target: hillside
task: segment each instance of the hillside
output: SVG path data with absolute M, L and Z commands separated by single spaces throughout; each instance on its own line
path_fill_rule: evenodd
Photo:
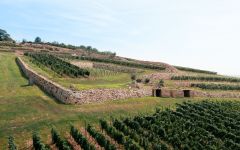
M 86 49 L 86 47 L 69 47 L 43 43 L 24 43 L 0 42 L 0 49 L 0 135 L 0 148 L 7 149 L 9 136 L 13 136 L 15 143 L 19 149 L 32 149 L 34 145 L 32 135 L 33 131 L 38 131 L 37 135 L 45 145 L 51 149 L 59 147 L 58 142 L 50 138 L 54 135 L 65 140 L 70 149 L 79 149 L 85 146 L 76 138 L 85 137 L 89 144 L 98 149 L 109 149 L 100 140 L 110 141 L 111 149 L 148 149 L 190 149 L 194 147 L 198 149 L 237 149 L 239 145 L 238 125 L 239 117 L 233 117 L 239 115 L 240 79 L 219 75 L 215 72 L 176 66 L 161 62 L 154 62 L 132 59 L 118 56 L 114 53 Z M 103 134 L 102 139 L 98 139 L 99 134 Z M 211 126 L 206 123 L 211 119 Z M 221 114 L 213 113 L 219 110 Z M 122 142 L 118 137 L 122 136 Z M 200 133 L 198 137 L 194 135 Z M 220 132 L 223 136 L 219 136 Z

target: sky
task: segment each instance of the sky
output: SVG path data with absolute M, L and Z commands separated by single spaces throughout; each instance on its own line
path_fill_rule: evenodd
M 240 75 L 240 18 L 240 0 L 0 0 L 0 28 L 6 30 L 15 40 L 22 41 L 22 39 L 33 40 L 36 36 L 40 36 L 42 40 L 51 42 L 55 41 L 78 45 L 90 45 L 104 51 L 112 51 L 121 56 L 145 60 L 158 61 L 168 63 L 174 65 L 190 67 L 214 71 L 216 71 L 221 74 L 236 76 Z

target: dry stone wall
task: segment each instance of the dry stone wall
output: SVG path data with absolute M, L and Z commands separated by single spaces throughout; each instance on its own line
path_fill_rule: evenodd
M 18 57 L 17 62 L 21 69 L 24 74 L 29 78 L 29 82 L 38 85 L 42 90 L 51 95 L 61 102 L 67 104 L 80 104 L 96 102 L 102 102 L 108 100 L 116 100 L 130 98 L 134 98 L 147 96 L 151 96 L 152 94 L 152 88 L 150 87 L 143 87 L 139 89 L 135 88 L 123 89 L 94 89 L 78 91 L 73 91 L 69 89 L 65 88 L 58 84 L 53 82 L 45 77 L 40 75 L 31 69 Z M 199 97 L 220 98 L 240 98 L 240 93 L 228 92 L 217 92 L 219 93 L 200 91 L 191 91 L 190 95 L 195 97 Z M 176 90 L 162 89 L 162 97 L 184 97 L 183 92 L 182 90 Z
M 26 76 L 29 80 L 30 84 L 34 83 L 34 84 L 38 85 L 41 89 L 54 97 L 60 101 L 60 102 L 65 103 L 71 103 L 72 101 L 72 91 L 65 88 L 38 74 L 34 71 L 29 68 L 21 59 L 21 58 L 18 57 L 17 60 L 17 62 L 20 67 L 22 71 Z
M 106 100 L 116 100 L 130 98 L 136 98 L 146 96 L 151 96 L 151 88 L 144 88 L 140 89 L 97 89 L 85 90 L 78 92 L 75 93 L 76 99 L 75 103 L 81 104 L 82 103 L 100 102 L 102 102 Z
M 67 89 L 58 84 L 53 82 L 45 77 L 40 75 L 31 69 L 22 61 L 20 57 L 17 57 L 17 62 L 23 72 L 29 80 L 33 83 L 37 85 L 44 91 L 51 95 L 61 102 L 67 104 L 79 104 L 97 102 L 102 102 L 108 100 L 116 100 L 120 99 L 133 98 L 147 96 L 151 96 L 151 88 L 149 87 L 145 87 L 141 89 L 94 89 L 78 91 L 73 91 L 69 89 Z

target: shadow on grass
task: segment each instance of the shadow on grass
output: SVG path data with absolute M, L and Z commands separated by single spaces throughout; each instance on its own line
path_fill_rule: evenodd
M 57 104 L 62 104 L 67 105 L 69 104 L 66 104 L 58 100 L 51 94 L 45 91 L 44 88 L 40 87 L 42 86 L 37 86 L 40 90 L 41 88 L 41 92 L 42 90 L 44 94 L 55 101 Z M 15 60 L 15 61 L 17 65 L 22 77 L 28 80 L 28 78 L 22 69 L 21 66 L 18 61 L 16 57 Z M 21 87 L 29 87 L 33 85 L 26 84 L 25 85 L 21 85 Z
M 29 87 L 31 85 L 28 84 L 24 84 L 26 85 L 22 85 L 19 87 Z
M 25 74 L 21 68 L 21 67 L 17 59 L 19 58 L 15 58 L 15 61 L 17 65 L 22 77 L 26 79 L 28 79 L 28 78 Z

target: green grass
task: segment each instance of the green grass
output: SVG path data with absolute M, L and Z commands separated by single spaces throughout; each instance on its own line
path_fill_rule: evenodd
M 75 105 L 66 105 L 60 104 L 50 97 L 46 95 L 36 86 L 26 86 L 28 83 L 27 79 L 23 78 L 15 61 L 15 57 L 13 53 L 0 53 L 0 148 L 7 149 L 7 138 L 10 134 L 14 136 L 17 144 L 22 146 L 21 148 L 25 149 L 31 139 L 32 130 L 39 130 L 45 144 L 50 141 L 50 129 L 54 126 L 63 134 L 69 131 L 69 124 L 71 123 L 78 127 L 83 126 L 85 122 L 96 124 L 100 118 L 110 119 L 112 117 L 116 118 L 129 116 L 133 116 L 139 114 L 144 114 L 153 113 L 156 107 L 165 108 L 169 107 L 174 109 L 176 103 L 182 103 L 183 101 L 190 100 L 194 102 L 203 99 L 183 99 L 161 98 L 146 97 L 144 98 L 130 99 L 93 104 Z
M 72 87 L 73 87 L 78 90 L 92 89 L 101 88 L 127 88 L 128 86 L 131 82 L 131 74 L 129 73 L 121 73 L 102 69 L 98 69 L 94 68 L 89 69 L 90 73 L 90 77 L 86 78 L 72 78 L 65 76 L 61 76 L 56 73 L 50 69 L 42 65 L 38 66 L 30 61 L 32 59 L 31 58 L 24 56 L 23 59 L 28 65 L 30 67 L 36 71 L 40 74 L 54 81 L 67 88 Z M 141 76 L 146 74 L 150 74 L 157 71 L 147 69 L 143 71 L 145 72 L 139 73 L 137 75 L 138 77 L 142 77 Z
M 72 86 L 78 90 L 88 89 L 103 88 L 126 88 L 129 83 L 131 82 L 130 75 L 131 74 L 123 73 L 118 73 L 106 70 L 98 69 L 90 69 L 91 73 L 91 77 L 87 78 L 76 78 L 62 77 L 50 69 L 44 66 L 38 66 L 30 62 L 30 58 L 26 57 L 23 57 L 23 60 L 32 68 L 40 74 L 43 75 L 52 80 L 67 88 L 71 87 Z

